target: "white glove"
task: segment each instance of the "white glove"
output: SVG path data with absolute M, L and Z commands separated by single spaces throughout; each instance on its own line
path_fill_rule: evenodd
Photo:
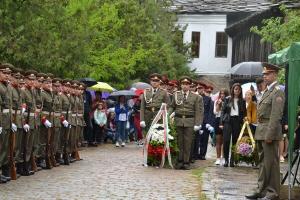
M 198 126 L 194 126 L 194 130 L 195 132 L 200 130 L 200 127 Z
M 2 132 L 2 127 L 0 127 L 0 135 Z
M 26 110 L 26 108 L 24 106 L 21 111 L 22 114 L 24 114 Z
M 67 128 L 69 125 L 68 121 L 66 120 L 65 120 L 62 122 L 63 126 Z
M 141 121 L 140 124 L 141 127 L 144 128 L 146 127 L 145 121 Z
M 210 126 L 211 128 L 211 125 L 210 124 L 206 124 L 205 128 L 206 127 L 208 130 Z
M 23 127 L 23 129 L 26 131 L 24 132 L 28 132 L 30 130 L 30 126 L 27 124 L 26 123 Z
M 17 131 L 17 127 L 16 124 L 12 123 L 11 128 L 12 131 L 15 132 Z
M 175 116 L 175 112 L 171 113 L 169 117 L 172 118 Z
M 214 129 L 211 125 L 208 129 L 208 130 L 210 133 L 214 132 Z
M 44 123 L 45 127 L 47 128 L 51 128 L 52 127 L 52 123 L 48 120 L 47 119 Z
M 202 130 L 199 131 L 200 135 L 202 135 L 204 131 Z

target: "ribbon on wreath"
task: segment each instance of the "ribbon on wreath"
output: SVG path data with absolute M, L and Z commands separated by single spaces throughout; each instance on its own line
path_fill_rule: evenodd
M 252 132 L 250 128 L 249 123 L 248 121 L 245 121 L 240 132 L 236 145 L 237 143 L 238 145 L 243 136 L 245 129 L 246 128 L 247 128 L 248 134 L 251 141 L 253 151 L 255 148 L 255 142 Z
M 166 153 L 167 153 L 169 165 L 173 168 L 171 157 L 170 149 L 169 145 L 168 130 L 169 129 L 168 125 L 168 121 L 167 104 L 163 102 L 160 108 L 160 109 L 152 122 L 150 127 L 146 135 L 143 150 L 144 166 L 147 166 L 148 154 L 148 150 L 150 141 L 153 133 L 153 129 L 154 125 L 158 123 L 162 116 L 163 121 L 164 133 L 164 147 L 162 151 L 162 155 L 160 167 L 161 169 L 164 165 L 165 161 L 165 157 Z

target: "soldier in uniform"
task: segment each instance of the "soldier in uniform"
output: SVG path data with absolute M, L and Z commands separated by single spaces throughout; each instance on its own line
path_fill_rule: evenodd
M 62 153 L 60 148 L 61 144 L 61 126 L 62 106 L 62 99 L 61 94 L 62 96 L 61 89 L 61 81 L 59 78 L 55 78 L 52 80 L 53 96 L 53 112 L 54 116 L 53 121 L 53 125 L 52 140 L 51 138 L 52 144 L 52 150 L 51 150 L 55 156 L 56 166 L 60 165 L 60 163 L 62 163 L 61 157 L 61 153 Z
M 22 149 L 24 161 L 23 164 L 23 173 L 20 175 L 28 176 L 34 174 L 34 171 L 30 170 L 32 169 L 32 162 L 35 162 L 34 158 L 32 158 L 33 144 L 34 140 L 34 126 L 35 116 L 34 118 L 36 106 L 35 105 L 35 100 L 33 92 L 34 88 L 33 82 L 36 78 L 35 74 L 37 73 L 37 72 L 33 70 L 29 70 L 25 72 L 26 80 L 25 78 L 26 86 L 21 88 L 22 103 L 23 113 L 22 111 L 23 119 L 23 128 Z
M 201 127 L 203 117 L 200 111 L 204 105 L 200 105 L 201 100 L 199 95 L 190 92 L 190 85 L 192 84 L 192 80 L 189 77 L 185 76 L 180 79 L 181 90 L 176 92 L 175 92 L 173 100 L 169 110 L 169 113 L 175 112 L 174 120 L 176 125 L 177 137 L 179 152 L 177 167 L 179 169 L 190 169 L 190 157 L 192 144 L 194 135 L 194 131 L 199 131 Z
M 160 75 L 156 73 L 150 75 L 150 81 L 152 88 L 148 89 L 147 88 L 141 96 L 141 102 L 140 121 L 140 126 L 143 128 L 147 127 L 147 129 L 150 128 L 151 124 L 153 120 L 160 108 L 162 103 L 170 104 L 168 103 L 170 103 L 168 95 L 166 91 L 161 89 L 160 88 L 161 75 Z
M 69 143 L 71 155 L 70 160 L 71 163 L 76 161 L 76 147 L 77 147 L 76 143 L 77 117 L 77 105 L 75 87 L 76 89 L 78 85 L 76 81 L 73 81 L 71 82 L 70 95 L 71 110 L 70 121 L 71 128 L 70 133 L 70 141 Z
M 280 68 L 274 65 L 266 63 L 263 63 L 263 76 L 264 80 L 267 85 L 267 88 L 258 104 L 257 111 L 258 125 L 255 134 L 255 138 L 257 142 L 257 146 L 259 157 L 259 168 L 258 187 L 256 193 L 246 196 L 247 199 L 251 199 L 270 200 L 279 199 L 280 189 L 280 176 L 279 155 L 278 150 L 279 146 L 279 142 L 282 138 L 282 134 L 281 121 L 283 115 L 284 103 L 285 99 L 284 92 L 280 90 L 277 80 L 278 73 Z

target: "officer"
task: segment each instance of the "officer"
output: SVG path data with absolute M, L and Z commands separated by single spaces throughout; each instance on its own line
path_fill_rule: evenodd
M 72 163 L 79 159 L 77 158 L 76 160 L 76 147 L 77 149 L 76 141 L 77 123 L 77 106 L 75 87 L 76 89 L 78 85 L 76 81 L 73 80 L 71 83 L 70 94 L 71 111 L 70 114 L 70 126 L 71 124 L 70 137 L 69 135 L 70 141 L 69 143 L 71 155 L 70 160 L 71 164 Z
M 152 88 L 148 89 L 147 88 L 141 96 L 141 103 L 140 120 L 141 118 L 140 126 L 144 129 L 147 125 L 147 129 L 149 129 L 153 120 L 160 108 L 162 103 L 170 104 L 168 103 L 170 103 L 168 95 L 166 91 L 161 89 L 160 90 L 161 75 L 156 73 L 150 75 L 150 83 L 152 87 Z
M 200 105 L 201 100 L 199 95 L 195 94 L 190 91 L 190 87 L 192 83 L 192 79 L 184 75 L 179 81 L 181 86 L 181 90 L 174 93 L 174 97 L 171 105 L 169 111 L 169 113 L 175 112 L 174 120 L 176 125 L 177 137 L 178 144 L 179 150 L 178 162 L 176 168 L 181 169 L 190 169 L 190 157 L 192 144 L 194 135 L 194 131 L 199 131 L 201 127 L 203 117 L 200 110 L 203 110 L 203 105 Z
M 267 88 L 258 104 L 257 110 L 258 124 L 255 134 L 255 138 L 257 142 L 257 146 L 259 157 L 259 168 L 258 187 L 256 193 L 246 196 L 247 199 L 253 199 L 270 200 L 279 199 L 280 189 L 280 178 L 279 155 L 278 150 L 279 142 L 282 138 L 282 134 L 281 121 L 283 113 L 285 97 L 284 99 L 284 92 L 279 88 L 277 80 L 278 74 L 280 68 L 274 65 L 267 63 L 263 63 L 263 77 L 266 84 Z

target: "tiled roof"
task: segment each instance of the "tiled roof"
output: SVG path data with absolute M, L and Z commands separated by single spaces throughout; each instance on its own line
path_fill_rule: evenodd
M 278 4 L 272 4 L 271 0 L 173 0 L 173 5 L 170 9 L 174 10 L 179 13 L 189 13 L 193 14 L 210 13 L 223 13 L 244 12 L 256 12 L 266 10 L 270 8 L 270 7 Z

